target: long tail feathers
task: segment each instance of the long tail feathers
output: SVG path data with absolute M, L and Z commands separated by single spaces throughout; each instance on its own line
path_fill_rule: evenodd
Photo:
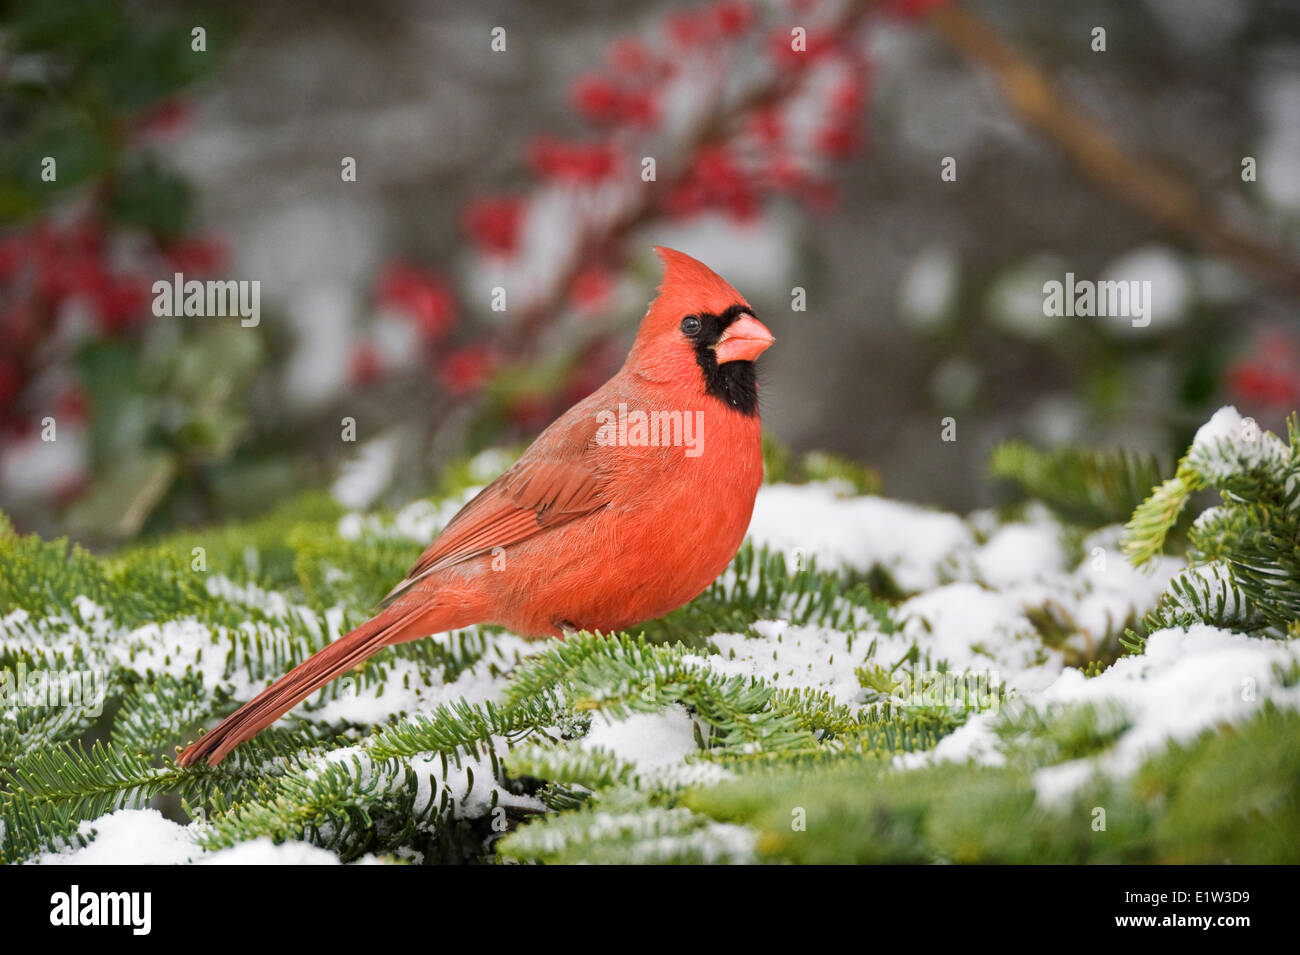
M 412 625 L 419 622 L 419 614 L 403 610 L 395 605 L 323 648 L 270 686 L 187 748 L 176 761 L 179 766 L 190 766 L 204 759 L 214 766 L 235 748 L 253 737 L 314 692 L 354 667 L 384 646 L 409 638 Z

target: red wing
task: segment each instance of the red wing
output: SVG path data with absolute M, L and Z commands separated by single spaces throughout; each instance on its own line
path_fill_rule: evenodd
M 609 502 L 605 482 L 593 469 L 590 461 L 584 459 L 585 439 L 578 445 L 579 457 L 549 458 L 541 438 L 513 467 L 472 499 L 451 521 L 420 558 L 406 577 L 384 598 L 387 603 L 428 574 L 525 539 L 548 528 L 561 525 L 603 507 Z

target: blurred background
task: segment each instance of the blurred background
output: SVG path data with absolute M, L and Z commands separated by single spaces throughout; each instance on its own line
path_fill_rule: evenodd
M 1198 424 L 1227 401 L 1274 431 L 1300 399 L 1300 6 L 1287 0 L 956 0 L 648 2 L 253 2 L 203 3 L 0 0 L 0 507 L 21 531 L 70 535 L 97 548 L 181 526 L 254 514 L 307 487 L 328 488 L 349 507 L 406 500 L 434 489 L 447 463 L 484 447 L 521 443 L 617 370 L 659 276 L 651 245 L 668 244 L 703 259 L 743 292 L 779 340 L 761 362 L 764 426 L 786 447 L 836 451 L 878 470 L 885 494 L 963 510 L 992 501 L 987 455 L 1001 439 L 1151 450 L 1170 467 Z M 1044 316 L 1043 284 L 1066 276 L 1152 282 L 1152 320 Z M 153 284 L 184 277 L 260 282 L 260 319 L 155 316 Z M 946 417 L 955 419 L 956 441 L 940 440 Z

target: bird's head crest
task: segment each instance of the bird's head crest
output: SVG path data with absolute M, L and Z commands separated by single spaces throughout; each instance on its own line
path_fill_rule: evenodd
M 654 249 L 664 265 L 664 273 L 659 292 L 644 317 L 626 366 L 643 378 L 662 382 L 676 381 L 703 388 L 732 407 L 747 414 L 756 412 L 757 402 L 752 361 L 773 342 L 771 334 L 754 316 L 750 304 L 727 281 L 694 257 L 660 245 Z

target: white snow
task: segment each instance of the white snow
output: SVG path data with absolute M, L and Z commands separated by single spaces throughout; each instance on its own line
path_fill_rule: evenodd
M 369 507 L 390 484 L 394 473 L 402 435 L 393 433 L 380 436 L 361 445 L 355 457 L 345 462 L 338 477 L 332 487 L 332 495 L 343 506 L 356 509 Z
M 266 590 L 252 583 L 241 583 L 219 574 L 213 574 L 205 579 L 205 588 L 210 594 L 228 601 L 258 608 L 270 616 L 285 618 L 290 616 L 293 605 L 280 593 Z M 300 608 L 308 611 L 311 616 L 316 616 L 307 608 Z
M 25 438 L 7 438 L 5 452 L 0 458 L 0 487 L 8 498 L 15 501 L 51 497 L 70 480 L 88 473 L 90 450 L 86 429 L 59 422 L 56 440 L 42 440 L 40 433 L 35 431 Z
M 164 817 L 155 809 L 122 809 L 81 824 L 78 832 L 89 841 L 85 847 L 69 846 L 59 851 L 43 853 L 31 860 L 29 864 L 52 865 L 170 865 L 194 863 L 220 865 L 339 865 L 341 860 L 334 853 L 304 842 L 290 841 L 277 845 L 265 836 L 226 849 L 208 852 L 198 846 L 196 824 L 183 826 Z
M 1212 479 L 1223 480 L 1260 466 L 1277 466 L 1287 458 L 1286 444 L 1270 432 L 1264 431 L 1251 418 L 1243 418 L 1234 406 L 1224 406 L 1217 411 L 1208 422 L 1199 428 L 1187 456 L 1188 464 L 1200 474 Z M 1226 448 L 1227 456 L 1221 450 Z
M 1198 624 L 1186 629 L 1163 630 L 1149 635 L 1143 655 L 1124 657 L 1098 676 L 1087 680 L 1079 669 L 1067 668 L 1041 692 L 1021 694 L 1015 704 L 1043 710 L 1055 704 L 1089 704 L 1120 708 L 1133 724 L 1098 756 L 1040 770 L 1035 778 L 1040 800 L 1062 800 L 1098 771 L 1119 777 L 1133 773 L 1144 759 L 1174 741 L 1188 741 L 1204 730 L 1244 719 L 1255 713 L 1266 699 L 1288 708 L 1300 707 L 1300 686 L 1285 687 L 1277 671 L 1300 660 L 1300 646 L 1294 642 L 1272 641 Z M 900 766 L 916 766 L 936 760 L 972 760 L 993 766 L 1005 761 L 993 729 L 998 713 L 979 714 L 942 741 L 931 753 L 898 761 Z
M 847 567 L 866 572 L 878 565 L 888 571 L 902 588 L 909 591 L 931 588 L 943 580 L 946 561 L 974 545 L 974 534 L 959 516 L 873 496 L 847 497 L 845 485 L 835 482 L 821 482 L 804 485 L 765 485 L 758 494 L 749 530 L 753 543 L 816 557 L 818 566 L 827 569 Z
M 1034 772 L 1032 780 L 1037 801 L 1046 807 L 1067 805 L 1074 793 L 1100 774 L 1097 764 L 1093 759 L 1082 758 L 1044 767 Z
M 429 544 L 462 507 L 483 488 L 474 485 L 443 500 L 418 499 L 398 510 L 390 522 L 376 515 L 350 511 L 339 519 L 338 529 L 341 537 L 348 540 L 379 537 L 397 537 L 425 545 Z
M 92 840 L 84 847 L 70 846 L 56 852 L 43 853 L 30 861 L 44 865 L 60 864 L 79 865 L 165 865 L 192 862 L 201 852 L 195 841 L 195 830 L 164 818 L 159 811 L 152 809 L 129 810 L 124 809 L 104 815 L 93 821 L 82 821 L 78 831 L 83 838 Z
M 301 841 L 289 841 L 277 845 L 268 837 L 259 837 L 222 850 L 204 854 L 197 862 L 204 865 L 341 865 L 339 857 L 328 850 Z
M 494 480 L 506 471 L 516 461 L 516 456 L 501 448 L 488 448 L 476 454 L 469 462 L 468 469 L 471 479 L 485 485 Z
M 320 723 L 332 724 L 344 721 L 365 725 L 386 722 L 395 715 L 430 710 L 443 703 L 453 703 L 459 700 L 475 703 L 498 700 L 508 680 L 508 673 L 520 660 L 545 648 L 544 642 L 532 641 L 508 634 L 493 637 L 482 657 L 449 681 L 434 681 L 426 686 L 417 663 L 397 657 L 386 662 L 388 672 L 381 685 L 377 682 L 363 683 L 352 675 L 341 678 L 346 681 L 336 698 L 311 711 L 294 710 L 296 714 Z M 425 639 L 446 643 L 453 637 L 449 634 L 438 634 Z
M 897 610 L 904 621 L 904 634 L 915 641 L 937 661 L 947 661 L 952 668 L 966 673 L 984 675 L 995 684 L 1004 682 L 1015 689 L 1038 689 L 1051 680 L 1063 665 L 1061 651 L 1044 647 L 1016 598 L 984 589 L 973 583 L 961 582 L 936 588 L 904 602 Z
M 999 528 L 992 536 L 973 556 L 975 571 L 980 580 L 993 587 L 1004 587 L 1061 573 L 1065 568 L 1065 557 L 1060 538 L 1061 530 L 1056 524 L 1043 522 L 1034 524 L 1015 523 Z
M 1141 568 L 1134 567 L 1120 551 L 1124 528 L 1115 525 L 1093 532 L 1082 544 L 1084 559 L 1068 578 L 1074 589 L 1074 602 L 1065 602 L 1075 624 L 1097 641 L 1116 629 L 1131 614 L 1140 615 L 1153 608 L 1172 580 L 1187 565 L 1180 559 L 1164 556 L 1153 557 Z
M 411 759 L 410 766 L 419 775 L 420 787 L 413 811 L 418 814 L 439 803 L 444 789 L 452 800 L 452 815 L 457 819 L 482 817 L 491 811 L 494 795 L 496 806 L 525 808 L 535 811 L 544 811 L 544 806 L 536 797 L 516 795 L 498 785 L 488 752 L 476 752 L 472 755 L 459 754 L 449 759 L 446 775 L 442 771 L 442 757 L 437 753 Z M 507 754 L 509 747 L 505 737 L 492 736 L 487 743 L 499 760 Z M 437 818 L 436 807 L 432 817 Z
M 784 621 L 758 621 L 754 628 L 764 639 L 750 639 L 738 634 L 719 634 L 710 638 L 720 651 L 720 655 L 696 658 L 700 664 L 722 674 L 761 677 L 779 689 L 808 688 L 827 691 L 841 703 L 862 703 L 864 691 L 854 671 L 864 663 L 873 638 L 878 641 L 876 659 L 892 662 L 906 652 L 908 641 L 901 636 L 868 632 L 853 634 L 831 628 L 794 625 Z
M 1217 608 L 1217 599 L 1221 597 L 1223 601 L 1222 610 L 1224 617 L 1230 618 L 1247 607 L 1239 607 L 1236 593 L 1230 588 L 1231 572 L 1225 563 L 1214 561 L 1192 567 L 1188 572 L 1188 580 L 1194 580 L 1196 576 L 1203 580 L 1206 591 L 1215 595 Z M 1198 608 L 1194 600 L 1184 593 L 1172 593 L 1171 597 L 1176 605 L 1189 612 L 1196 612 Z
M 1193 449 L 1211 450 L 1215 443 L 1223 440 L 1234 441 L 1240 438 L 1242 419 L 1234 406 L 1223 406 L 1204 424 L 1198 428 L 1192 444 Z
M 681 705 L 672 705 L 654 713 L 633 713 L 625 719 L 611 722 L 601 716 L 595 717 L 587 733 L 580 741 L 581 748 L 591 750 L 603 750 L 634 766 L 637 770 L 647 774 L 679 764 L 699 751 L 695 739 L 695 722 Z
M 540 812 L 545 806 L 534 797 L 515 795 L 499 785 L 494 773 L 492 753 L 500 760 L 508 751 L 507 739 L 493 736 L 480 744 L 481 750 L 448 754 L 444 773 L 442 755 L 436 752 L 412 757 L 408 763 L 418 778 L 418 786 L 412 811 L 418 816 L 431 811 L 427 825 L 437 825 L 443 792 L 449 797 L 449 813 L 455 818 L 477 818 L 489 813 L 494 805 L 523 807 Z M 371 740 L 354 746 L 338 748 L 319 756 L 308 774 L 311 778 L 333 766 L 344 766 L 349 776 L 357 780 L 358 789 L 398 792 L 404 783 L 404 775 L 372 757 Z

